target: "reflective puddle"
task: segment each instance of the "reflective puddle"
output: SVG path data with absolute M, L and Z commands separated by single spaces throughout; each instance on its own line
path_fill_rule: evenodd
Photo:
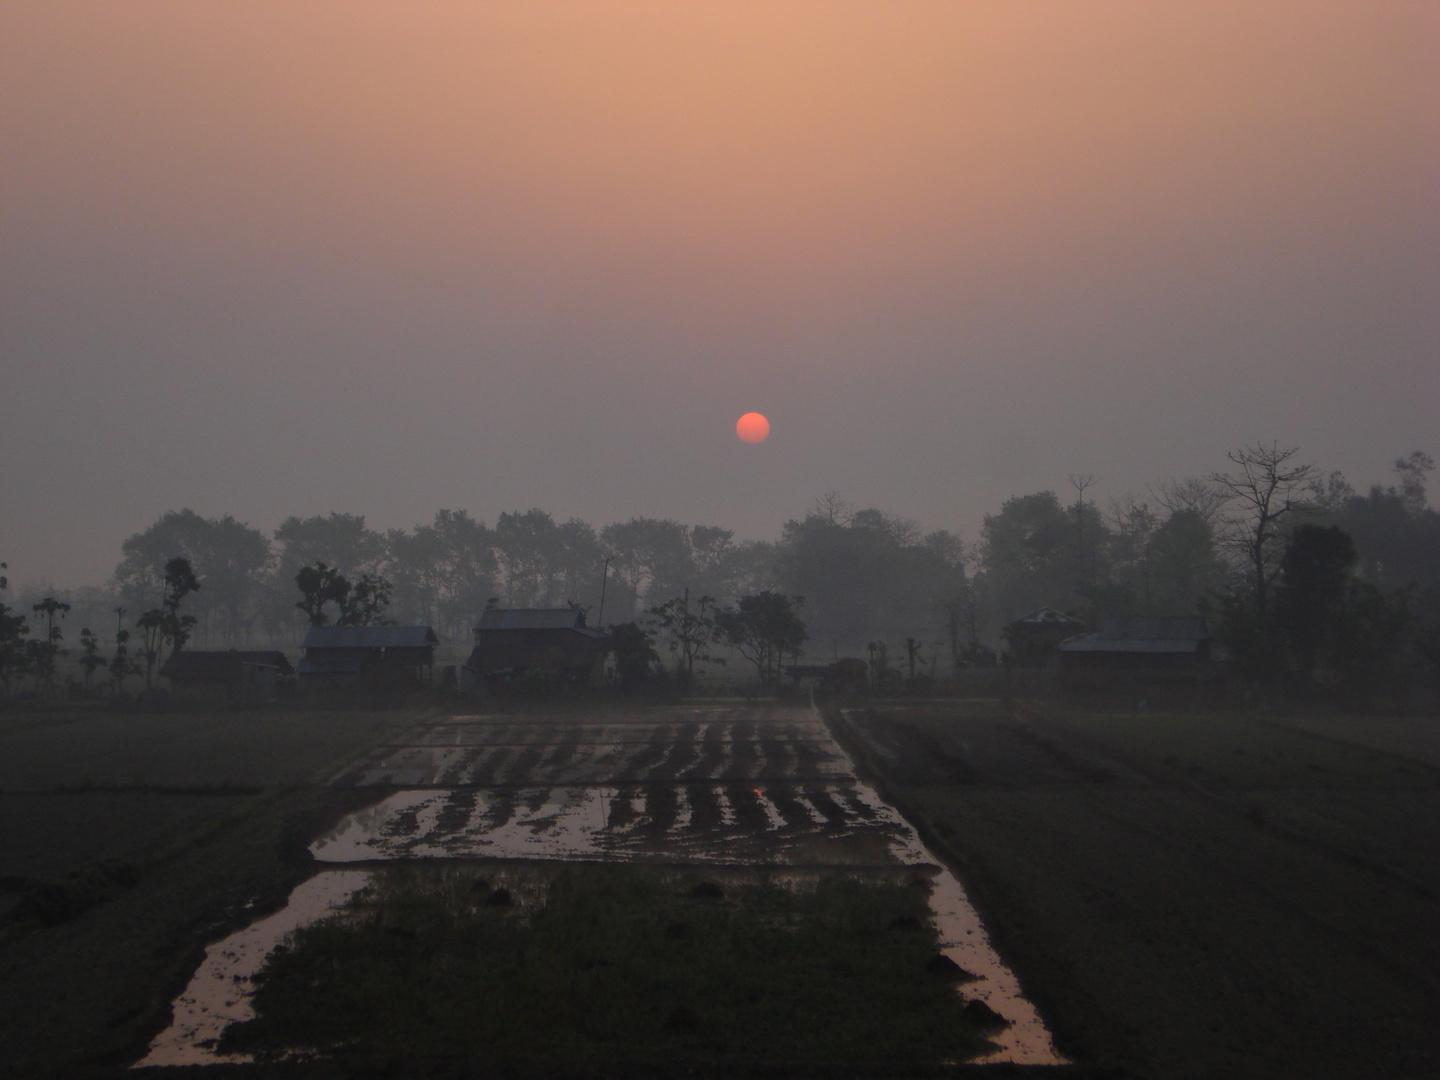
M 297 886 L 284 909 L 208 947 L 205 958 L 184 992 L 174 1001 L 172 1024 L 152 1041 L 148 1054 L 133 1067 L 195 1065 L 249 1061 L 247 1056 L 218 1054 L 215 1049 L 220 1034 L 228 1024 L 254 1018 L 250 1002 L 252 981 L 276 946 L 290 933 L 338 909 L 370 879 L 367 871 L 330 869 Z
M 998 1049 L 972 1061 L 977 1064 L 1010 1063 L 1025 1065 L 1061 1065 L 1069 1062 L 1056 1051 L 1050 1033 L 1032 1003 L 1024 997 L 1017 978 L 995 951 L 959 880 L 943 868 L 934 878 L 930 901 L 943 953 L 978 979 L 964 984 L 958 990 L 969 1000 L 979 1000 L 1010 1023 L 1005 1028 L 986 1033 Z
M 718 785 L 656 785 L 641 787 L 548 787 L 505 789 L 425 789 L 400 791 L 342 821 L 338 828 L 310 845 L 313 856 L 323 864 L 434 858 L 561 858 L 641 860 L 766 866 L 816 864 L 839 865 L 895 864 L 894 849 L 910 844 L 914 834 L 901 817 L 865 786 L 852 780 L 842 783 L 781 784 L 762 786 Z

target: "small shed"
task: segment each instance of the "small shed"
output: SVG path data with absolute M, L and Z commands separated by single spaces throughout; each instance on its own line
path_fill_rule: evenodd
M 523 676 L 539 676 L 574 685 L 585 685 L 598 675 L 603 665 L 607 634 L 587 627 L 583 610 L 576 608 L 494 608 L 485 610 L 474 632 L 476 645 L 460 673 L 461 690 L 472 690 L 482 686 L 495 691 Z
M 341 626 L 311 627 L 303 642 L 304 654 L 298 669 L 302 680 L 311 683 L 320 681 L 338 683 L 369 680 L 428 680 L 433 667 L 434 651 L 440 640 L 429 626 Z
M 252 693 L 264 697 L 272 697 L 279 678 L 295 676 L 295 670 L 283 653 L 277 650 L 180 650 L 170 656 L 160 670 L 160 674 L 178 688 L 224 692 Z
M 1211 639 L 1203 615 L 1104 618 L 1099 631 L 1070 639 L 1060 646 L 1060 691 L 1069 697 L 1154 703 L 1160 705 L 1200 703 L 1224 691 L 1225 671 L 1221 648 Z
M 1054 658 L 1056 650 L 1061 642 L 1087 631 L 1089 627 L 1082 620 L 1048 607 L 1042 607 L 1003 627 L 1002 633 L 1007 645 L 1006 661 L 1025 667 L 1044 667 Z

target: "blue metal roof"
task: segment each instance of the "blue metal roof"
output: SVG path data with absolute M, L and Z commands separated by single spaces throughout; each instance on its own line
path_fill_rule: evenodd
M 303 644 L 305 649 L 358 648 L 415 648 L 437 645 L 440 640 L 429 626 L 328 626 L 324 627 L 313 627 L 308 631 Z
M 1100 638 L 1107 641 L 1183 641 L 1194 642 L 1208 637 L 1204 617 L 1197 615 L 1181 616 L 1149 616 L 1126 618 L 1106 618 L 1101 621 Z
M 497 630 L 585 629 L 583 610 L 575 608 L 504 608 L 494 607 L 484 612 L 476 629 L 482 631 Z
M 1203 616 L 1157 616 L 1103 619 L 1100 631 L 1071 638 L 1060 645 L 1061 652 L 1186 653 L 1198 652 L 1201 644 L 1209 638 Z

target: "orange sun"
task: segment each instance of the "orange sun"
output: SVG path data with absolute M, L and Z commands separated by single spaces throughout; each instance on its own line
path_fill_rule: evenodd
M 770 433 L 770 423 L 765 416 L 757 412 L 749 412 L 740 417 L 736 424 L 736 432 L 741 441 L 750 444 L 759 444 L 766 440 Z

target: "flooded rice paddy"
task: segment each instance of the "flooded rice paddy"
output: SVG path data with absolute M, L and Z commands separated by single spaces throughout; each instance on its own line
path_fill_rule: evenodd
M 700 783 L 753 783 L 823 781 L 850 778 L 851 765 L 813 714 L 796 710 L 796 716 L 756 718 L 746 709 L 734 715 L 712 710 L 671 710 L 663 718 L 583 723 L 476 716 L 451 718 L 418 732 L 408 744 L 386 747 L 339 778 L 341 784 L 414 788 L 606 785 Z
M 374 805 L 349 816 L 310 846 L 315 860 L 333 868 L 297 889 L 287 909 L 212 947 L 200 972 L 176 1005 L 176 1021 L 139 1065 L 222 1061 L 212 1050 L 223 1026 L 248 1015 L 248 981 L 287 933 L 334 910 L 365 881 L 364 865 L 432 859 L 562 859 L 722 865 L 739 868 L 908 868 L 927 876 L 943 952 L 973 976 L 959 992 L 990 1007 L 1008 1023 L 988 1037 L 998 1046 L 985 1062 L 1062 1064 L 1044 1024 L 991 944 L 959 881 L 939 867 L 908 823 L 855 776 L 849 761 L 812 710 L 770 708 L 680 709 L 573 719 L 457 716 L 420 727 L 405 744 L 382 747 L 334 781 L 339 785 L 387 789 Z
M 639 787 L 543 787 L 490 790 L 479 789 L 403 790 L 346 819 L 337 830 L 311 844 L 312 855 L 325 864 L 424 858 L 534 858 L 617 859 L 737 865 L 894 864 L 893 846 L 903 842 L 909 826 L 868 788 L 853 782 L 833 785 L 778 784 L 761 787 L 702 785 Z

